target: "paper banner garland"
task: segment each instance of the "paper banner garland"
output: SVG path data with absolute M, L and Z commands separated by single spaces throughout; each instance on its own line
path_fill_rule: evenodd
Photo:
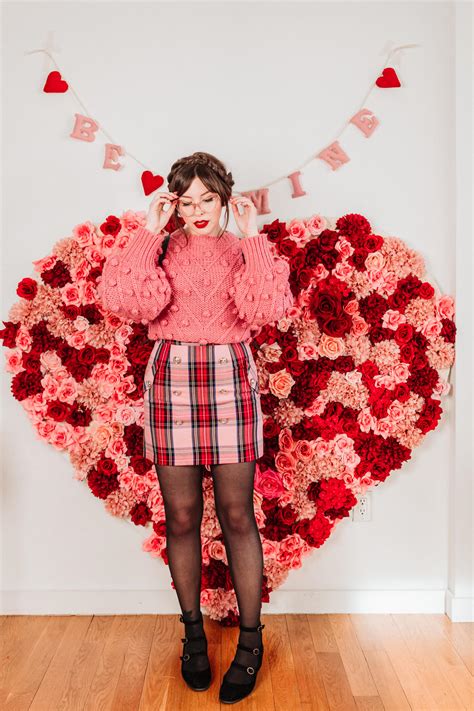
M 301 186 L 302 170 L 305 166 L 315 160 L 323 161 L 332 171 L 338 170 L 351 159 L 339 140 L 345 129 L 352 125 L 366 138 L 370 138 L 375 130 L 380 124 L 380 119 L 364 104 L 374 89 L 391 89 L 400 87 L 401 83 L 394 66 L 384 66 L 382 71 L 371 84 L 359 109 L 344 124 L 338 135 L 320 150 L 312 153 L 308 159 L 291 171 L 257 188 L 234 192 L 251 197 L 258 208 L 259 214 L 268 214 L 272 211 L 269 204 L 269 187 L 282 181 L 289 182 L 292 189 L 291 198 L 295 199 L 306 194 Z M 141 181 L 144 194 L 148 195 L 160 188 L 165 180 L 160 172 L 154 172 L 142 161 L 133 156 L 123 145 L 112 138 L 97 120 L 93 118 L 74 88 L 63 79 L 60 69 L 51 52 L 45 48 L 27 52 L 27 54 L 42 52 L 51 59 L 57 69 L 49 73 L 43 88 L 44 93 L 65 93 L 69 87 L 77 102 L 81 107 L 84 113 L 75 113 L 75 124 L 69 136 L 74 139 L 89 142 L 95 141 L 98 133 L 102 132 L 108 140 L 104 147 L 103 169 L 118 170 L 126 166 L 118 160 L 123 156 L 127 156 L 144 168 L 141 174 Z M 386 63 L 390 62 L 391 58 L 402 50 L 419 46 L 414 43 L 392 47 L 387 54 Z

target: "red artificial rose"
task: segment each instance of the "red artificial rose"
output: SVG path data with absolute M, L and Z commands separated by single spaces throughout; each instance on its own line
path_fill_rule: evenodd
M 397 328 L 394 334 L 394 338 L 395 342 L 399 345 L 403 345 L 409 342 L 412 338 L 414 329 L 412 325 L 408 323 L 401 323 Z
M 18 331 L 20 327 L 20 323 L 7 322 L 3 321 L 2 322 L 6 328 L 0 330 L 0 339 L 3 339 L 3 346 L 7 348 L 14 348 L 16 344 L 16 336 Z
M 418 295 L 420 298 L 427 299 L 431 299 L 434 295 L 435 292 L 433 286 L 428 282 L 423 282 L 420 286 L 418 290 Z
M 78 363 L 85 365 L 89 365 L 95 363 L 95 350 L 91 345 L 87 345 L 81 349 L 79 349 L 77 353 L 77 357 Z
M 342 312 L 340 316 L 334 318 L 330 318 L 320 323 L 321 330 L 328 335 L 334 337 L 342 337 L 343 335 L 351 330 L 352 322 L 351 316 L 345 312 Z
M 379 235 L 371 234 L 365 236 L 363 244 L 365 248 L 368 252 L 374 252 L 380 249 L 384 242 L 384 238 Z
M 20 281 L 17 287 L 16 291 L 19 296 L 28 300 L 33 300 L 37 293 L 38 287 L 37 280 L 27 277 Z
M 48 402 L 47 411 L 47 416 L 58 422 L 64 421 L 71 411 L 71 407 L 69 404 L 63 403 L 57 400 L 53 400 Z
M 117 473 L 117 467 L 114 461 L 110 458 L 106 457 L 102 457 L 98 462 L 96 466 L 98 473 L 102 475 L 109 476 L 115 476 Z
M 106 219 L 106 221 L 100 225 L 100 229 L 104 235 L 116 235 L 120 232 L 121 228 L 121 222 L 116 216 L 110 215 Z

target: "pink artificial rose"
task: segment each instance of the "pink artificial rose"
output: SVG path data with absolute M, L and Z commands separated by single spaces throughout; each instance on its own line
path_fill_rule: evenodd
M 57 261 L 57 257 L 54 255 L 50 255 L 45 258 L 33 261 L 34 268 L 36 272 L 41 273 L 52 268 Z
M 77 387 L 74 380 L 72 378 L 68 378 L 68 379 L 61 382 L 58 389 L 57 398 L 63 402 L 67 402 L 70 404 L 74 403 L 77 393 Z
M 64 449 L 68 448 L 72 444 L 73 438 L 72 434 L 74 429 L 69 425 L 63 422 L 53 423 L 55 425 L 50 433 L 49 441 L 55 448 L 60 449 Z
M 440 319 L 446 318 L 447 319 L 454 319 L 455 310 L 455 306 L 453 297 L 447 295 L 439 298 L 436 302 L 436 310 L 438 314 Z
M 305 240 L 306 232 L 306 227 L 304 221 L 299 220 L 295 218 L 286 224 L 286 227 L 289 237 L 294 240 L 297 244 Z
M 365 335 L 369 331 L 369 327 L 366 321 L 361 317 L 355 314 L 352 318 L 352 322 L 351 333 L 356 336 L 360 336 Z
M 287 536 L 287 537 L 281 541 L 277 557 L 278 563 L 288 569 L 296 569 L 301 567 L 303 554 L 307 551 L 308 546 L 298 534 Z
M 369 253 L 365 259 L 365 265 L 367 270 L 380 270 L 385 264 L 385 258 L 381 252 L 372 252 L 374 253 Z
M 353 450 L 353 441 L 345 434 L 337 434 L 333 440 L 334 451 L 343 454 L 349 451 Z
M 284 491 L 282 480 L 280 473 L 271 469 L 265 471 L 261 471 L 260 468 L 257 468 L 255 478 L 255 482 L 254 489 L 266 498 L 275 498 L 280 496 Z
M 73 348 L 79 349 L 83 348 L 88 342 L 87 336 L 85 332 L 76 331 L 67 337 L 67 341 L 69 345 L 75 347 Z
M 374 377 L 374 384 L 379 388 L 386 388 L 390 390 L 394 388 L 396 384 L 396 380 L 393 375 L 389 374 L 380 374 L 375 376 Z
M 166 546 L 166 540 L 165 536 L 158 536 L 154 531 L 149 537 L 142 542 L 142 550 L 149 553 L 153 557 L 161 557 L 162 552 Z
M 83 281 L 81 285 L 82 287 L 82 292 L 83 302 L 86 303 L 91 304 L 96 302 L 96 289 L 92 282 L 93 281 Z
M 375 422 L 375 419 L 371 412 L 370 408 L 366 407 L 360 411 L 357 417 L 357 421 L 361 430 L 364 432 L 368 432 L 372 429 Z
M 344 237 L 340 237 L 335 247 L 340 254 L 343 260 L 347 260 L 352 254 L 355 251 L 350 242 Z
M 88 246 L 94 244 L 95 229 L 95 225 L 89 221 L 78 225 L 73 229 L 72 234 L 73 238 L 83 249 Z
M 317 360 L 319 357 L 319 352 L 317 344 L 311 342 L 305 341 L 297 345 L 297 349 L 300 360 Z
M 116 420 L 126 426 L 132 425 L 135 421 L 135 409 L 127 405 L 122 405 L 117 408 L 115 415 Z
M 6 364 L 5 369 L 11 373 L 16 374 L 24 369 L 23 366 L 22 351 L 18 348 L 13 349 L 6 349 Z
M 391 329 L 396 331 L 399 325 L 406 322 L 406 317 L 398 311 L 389 309 L 385 313 L 382 319 L 383 327 Z
M 394 423 L 403 420 L 405 416 L 404 408 L 402 406 L 398 401 L 393 401 L 387 410 L 387 415 L 392 423 Z
M 394 424 L 390 421 L 386 419 L 382 419 L 377 421 L 376 419 L 374 429 L 375 434 L 379 435 L 385 438 L 392 435 L 394 431 Z
M 354 315 L 358 313 L 359 312 L 359 308 L 358 301 L 355 299 L 351 299 L 353 300 L 348 301 L 344 307 L 344 311 L 350 315 Z
M 269 386 L 271 393 L 281 398 L 287 398 L 295 381 L 291 375 L 284 368 L 282 370 L 269 374 Z
M 315 451 L 318 456 L 322 456 L 327 455 L 331 451 L 331 447 L 330 443 L 325 440 L 321 438 L 319 438 L 315 443 L 314 445 Z
M 22 325 L 18 330 L 16 335 L 15 342 L 17 347 L 24 351 L 29 351 L 32 343 L 32 338 L 28 330 Z
M 321 356 L 325 356 L 331 359 L 335 359 L 344 353 L 345 347 L 343 338 L 333 337 L 323 333 L 318 346 L 319 352 Z
M 81 306 L 81 296 L 80 291 L 77 284 L 72 283 L 68 283 L 63 287 L 59 290 L 61 294 L 64 303 L 68 305 L 73 304 L 71 305 Z
M 295 458 L 287 452 L 278 451 L 275 457 L 275 466 L 278 472 L 279 472 L 283 475 L 287 472 L 291 473 L 295 471 L 296 462 Z
M 86 247 L 84 250 L 84 254 L 86 258 L 91 264 L 94 267 L 100 265 L 103 259 L 103 255 L 97 248 L 93 247 Z
M 98 448 L 103 449 L 107 446 L 110 441 L 112 437 L 112 432 L 111 427 L 107 424 L 103 424 L 95 427 L 91 435 L 92 439 L 94 443 Z M 108 412 L 103 416 L 106 417 L 111 418 L 112 414 L 111 408 L 105 408 Z M 98 410 L 94 410 L 94 415 L 96 418 L 97 411 Z
M 392 372 L 396 382 L 406 382 L 407 379 L 410 373 L 410 369 L 407 363 L 401 362 L 392 367 Z
M 447 381 L 445 381 L 441 378 L 440 377 L 437 383 L 433 389 L 433 395 L 437 395 L 439 397 L 443 395 L 445 395 L 450 392 L 451 388 L 451 384 Z
M 421 333 L 426 337 L 430 339 L 434 338 L 440 334 L 442 329 L 442 325 L 441 321 L 440 321 L 435 318 L 428 318 L 421 330 Z
M 311 443 L 306 440 L 298 440 L 294 448 L 293 455 L 296 461 L 300 461 L 304 463 L 310 463 L 314 457 L 314 452 Z
M 309 231 L 311 235 L 318 236 L 321 232 L 327 228 L 327 222 L 326 218 L 319 214 L 315 214 L 310 217 L 306 222 L 306 227 Z
M 354 272 L 355 268 L 350 264 L 346 261 L 342 261 L 337 263 L 336 267 L 332 271 L 333 275 L 340 279 L 342 281 L 347 281 L 352 273 Z
M 315 284 L 319 281 L 326 278 L 328 276 L 329 272 L 324 266 L 322 263 L 318 263 L 314 269 L 313 270 L 313 278 L 311 279 L 311 283 L 315 282 Z
M 285 428 L 280 431 L 279 436 L 279 447 L 281 451 L 285 451 L 290 452 L 293 450 L 294 443 L 293 439 L 291 435 L 291 429 Z

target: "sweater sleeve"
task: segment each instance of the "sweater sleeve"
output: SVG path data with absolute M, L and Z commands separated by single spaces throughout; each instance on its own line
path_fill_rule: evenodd
M 244 319 L 250 326 L 261 326 L 273 322 L 282 317 L 287 309 L 293 305 L 294 301 L 288 280 L 290 271 L 289 263 L 276 252 L 274 245 L 269 241 L 265 233 L 259 233 L 253 236 L 242 238 L 241 243 L 245 263 L 233 276 L 233 286 L 230 291 L 238 310 L 240 318 Z
M 154 320 L 171 299 L 171 286 L 164 271 L 156 262 L 156 256 L 162 252 L 161 246 L 165 236 L 165 232 L 153 233 L 142 225 L 130 239 L 126 247 L 113 250 L 105 262 L 97 289 L 98 295 L 104 308 L 123 318 L 136 321 L 140 320 L 144 323 Z

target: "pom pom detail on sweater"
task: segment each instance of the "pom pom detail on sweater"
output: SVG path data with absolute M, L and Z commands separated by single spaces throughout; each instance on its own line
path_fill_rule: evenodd
M 125 248 L 114 250 L 105 262 L 98 290 L 99 297 L 104 308 L 124 318 L 147 323 L 149 339 L 175 339 L 193 343 L 219 343 L 248 341 L 255 337 L 263 326 L 280 318 L 293 303 L 293 297 L 288 280 L 290 270 L 288 262 L 278 254 L 275 247 L 263 232 L 241 239 L 227 230 L 219 237 L 208 235 L 186 235 L 180 228 L 171 233 L 166 255 L 161 264 L 157 263 L 165 233 L 154 234 L 142 226 L 133 235 Z

